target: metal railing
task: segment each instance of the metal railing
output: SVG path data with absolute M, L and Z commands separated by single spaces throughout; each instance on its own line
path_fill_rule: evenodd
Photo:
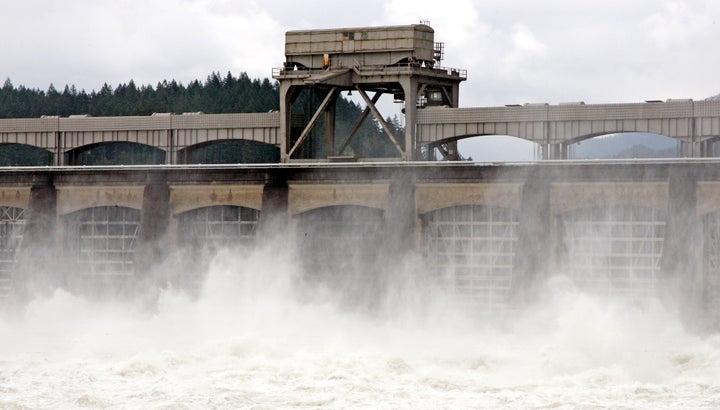
M 463 80 L 467 79 L 467 69 L 461 69 L 434 65 L 430 66 L 415 62 L 409 62 L 401 64 L 381 66 L 363 66 L 353 67 L 354 70 L 363 71 L 376 71 L 379 69 L 387 71 L 398 68 L 420 69 L 439 72 L 443 71 L 452 76 L 456 76 Z M 292 67 L 276 67 L 272 69 L 272 77 L 275 78 L 282 76 L 295 74 L 300 75 L 309 75 L 315 73 L 320 73 L 328 70 L 325 68 L 310 68 L 298 66 L 294 66 Z M 347 67 L 335 67 L 338 68 L 349 68 Z

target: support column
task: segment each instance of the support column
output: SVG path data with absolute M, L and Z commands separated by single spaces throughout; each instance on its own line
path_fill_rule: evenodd
M 451 87 L 452 91 L 452 96 L 451 94 L 452 102 L 451 107 L 454 108 L 458 108 L 459 106 L 459 83 L 453 83 Z
M 459 153 L 458 149 L 458 145 L 457 141 L 451 141 L 447 143 L 447 146 L 449 155 L 449 159 L 453 161 L 457 161 L 461 159 L 460 153 Z
M 65 165 L 64 163 L 63 136 L 63 132 L 56 132 L 56 147 L 53 153 L 54 158 L 53 159 L 53 166 L 60 166 Z
M 405 131 L 403 153 L 402 160 L 414 160 L 420 157 L 419 153 L 416 152 L 415 139 L 415 131 L 417 119 L 418 82 L 414 78 L 410 77 L 402 79 L 401 84 L 404 94 L 404 99 L 405 105 L 404 109 L 405 119 Z
M 541 144 L 540 145 L 540 159 L 542 160 L 546 160 L 550 159 L 550 145 L 545 143 Z
M 170 217 L 170 188 L 165 182 L 154 182 L 145 186 L 144 190 L 139 231 L 136 241 L 135 270 L 138 275 L 147 274 L 154 266 L 163 261 L 167 256 L 167 235 Z
M 704 143 L 701 141 L 695 141 L 697 142 L 693 142 L 693 158 L 700 158 L 705 157 L 704 150 Z
M 510 302 L 516 305 L 523 305 L 535 298 L 536 289 L 541 280 L 546 278 L 552 262 L 552 257 L 555 246 L 555 238 L 553 237 L 552 220 L 550 208 L 550 178 L 543 169 L 532 170 L 522 189 L 522 199 L 519 217 L 517 248 L 515 254 Z
M 705 158 L 709 158 L 713 156 L 712 148 L 713 146 L 713 140 L 709 139 L 703 142 L 703 157 Z
M 168 130 L 168 142 L 165 159 L 165 165 L 172 165 L 176 163 L 177 158 L 176 160 L 177 152 L 175 138 L 174 130 Z
M 266 175 L 266 181 L 263 188 L 262 199 L 262 208 L 256 229 L 256 235 L 259 241 L 265 241 L 280 237 L 287 236 L 287 230 L 289 222 L 288 205 L 289 191 L 285 175 L 279 171 L 275 173 Z
M 661 293 L 677 302 L 679 307 L 683 308 L 685 314 L 692 315 L 701 310 L 703 302 L 703 279 L 701 274 L 700 263 L 699 227 L 697 221 L 697 175 L 688 167 L 680 166 L 670 166 L 667 214 L 667 218 L 661 263 L 662 276 L 661 281 Z
M 326 108 L 324 112 L 325 136 L 324 142 L 325 146 L 324 152 L 325 158 L 335 155 L 335 130 L 336 108 L 336 101 L 339 96 L 339 92 L 334 94 L 329 104 Z
M 681 156 L 684 158 L 691 158 L 696 157 L 694 153 L 696 148 L 694 143 L 690 141 L 681 141 L 680 146 L 681 152 Z
M 549 158 L 547 159 L 554 160 L 560 160 L 565 158 L 563 158 L 564 144 L 562 143 L 558 143 L 554 144 L 550 144 L 549 148 L 550 150 Z
M 701 157 L 704 158 L 712 157 L 712 141 L 708 139 L 702 142 L 701 143 Z
M 16 297 L 21 297 L 39 292 L 51 292 L 62 285 L 64 280 L 62 276 L 56 251 L 57 199 L 57 190 L 50 180 L 47 184 L 32 186 L 28 209 L 28 217 L 23 236 L 23 242 L 19 250 L 17 271 L 14 277 Z
M 291 114 L 292 102 L 291 87 L 289 83 L 285 81 L 280 81 L 280 88 L 279 92 L 280 96 L 280 127 L 279 131 L 281 162 L 288 162 L 289 158 L 288 152 L 290 144 L 291 132 Z
M 681 141 L 681 155 L 686 158 L 699 158 L 704 157 L 703 153 L 704 149 L 704 142 L 696 141 Z
M 413 173 L 398 171 L 392 178 L 389 185 L 388 200 L 388 206 L 385 219 L 386 228 L 385 241 L 383 248 L 390 259 L 398 259 L 411 252 L 416 250 L 415 235 L 416 210 L 415 199 L 415 179 Z

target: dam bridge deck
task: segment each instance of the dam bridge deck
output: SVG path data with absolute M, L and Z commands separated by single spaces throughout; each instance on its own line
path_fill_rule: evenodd
M 682 157 L 710 157 L 712 144 L 720 139 L 720 101 L 669 100 L 665 102 L 610 104 L 533 104 L 499 107 L 446 108 L 430 106 L 416 109 L 412 121 L 406 123 L 406 142 L 402 144 L 403 158 L 419 160 L 424 148 L 439 148 L 463 138 L 491 135 L 508 135 L 536 143 L 543 159 L 567 159 L 570 145 L 596 136 L 629 132 L 653 133 L 676 139 L 682 147 Z M 52 153 L 54 166 L 81 165 L 72 156 L 98 145 L 124 142 L 149 146 L 162 153 L 165 164 L 183 164 L 191 162 L 190 153 L 195 149 L 226 141 L 244 141 L 262 145 L 276 153 L 277 163 L 329 161 L 340 153 L 328 149 L 323 158 L 291 158 L 287 152 L 290 148 L 281 135 L 281 124 L 293 129 L 303 126 L 303 116 L 294 115 L 282 120 L 280 112 L 264 113 L 224 114 L 161 115 L 126 117 L 99 117 L 73 116 L 68 118 L 0 119 L 0 144 L 19 144 L 32 146 Z M 361 161 L 374 159 L 353 158 Z M 446 156 L 454 160 L 458 156 Z

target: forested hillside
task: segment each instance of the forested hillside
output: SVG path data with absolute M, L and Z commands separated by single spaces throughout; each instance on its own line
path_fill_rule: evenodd
M 237 77 L 229 73 L 223 78 L 217 73 L 212 73 L 204 83 L 196 80 L 185 86 L 173 80 L 159 82 L 155 87 L 148 85 L 138 86 L 131 80 L 114 88 L 106 84 L 98 91 L 93 90 L 89 93 L 84 90 L 79 91 L 73 86 L 66 85 L 61 92 L 52 85 L 45 91 L 13 85 L 10 79 L 6 80 L 0 92 L 0 118 L 30 118 L 45 115 L 56 115 L 89 114 L 93 116 L 149 115 L 155 112 L 173 112 L 177 113 L 201 111 L 206 113 L 263 112 L 278 108 L 278 91 L 276 86 L 267 79 L 261 80 L 251 79 L 244 73 Z
M 277 83 L 268 80 L 252 79 L 245 73 L 235 76 L 228 72 L 225 76 L 215 73 L 210 74 L 205 81 L 195 80 L 186 85 L 173 80 L 159 82 L 156 86 L 138 85 L 132 80 L 114 87 L 106 84 L 98 91 L 77 90 L 75 86 L 67 85 L 60 91 L 51 84 L 47 91 L 14 85 L 9 78 L 0 89 L 0 118 L 36 118 L 46 115 L 66 116 L 80 114 L 88 114 L 92 116 L 115 116 L 148 115 L 155 113 L 167 113 L 202 112 L 208 114 L 229 113 L 264 112 L 279 109 L 279 91 Z M 394 149 L 375 121 L 366 120 L 358 135 L 350 145 L 347 154 L 378 157 L 395 155 Z M 257 147 L 231 142 L 203 148 L 192 154 L 193 162 L 211 163 L 254 162 L 248 151 L 255 151 Z M 127 157 L 128 153 L 139 152 L 141 157 L 149 157 L 149 153 L 142 147 L 106 147 L 93 147 L 81 155 L 83 164 L 101 164 L 117 162 L 114 158 Z M 362 111 L 354 102 L 338 97 L 336 129 L 338 146 Z M 44 164 L 46 153 L 32 153 L 32 159 L 21 158 L 31 154 L 22 147 L 0 147 L 0 165 L 15 165 Z M 395 118 L 389 121 L 396 132 L 401 133 L 399 121 Z M 259 162 L 269 162 L 275 159 L 263 154 Z M 301 101 L 300 106 L 312 107 L 313 101 Z M 44 158 L 40 163 L 34 158 L 41 154 Z M 154 155 L 151 163 L 157 163 L 158 156 Z M 141 158 L 137 163 L 147 162 Z

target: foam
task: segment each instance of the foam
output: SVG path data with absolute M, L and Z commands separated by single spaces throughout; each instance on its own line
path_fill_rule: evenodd
M 348 294 L 304 285 L 291 257 L 283 258 L 266 249 L 246 255 L 223 251 L 211 264 L 199 298 L 171 288 L 162 290 L 150 308 L 145 300 L 100 300 L 58 291 L 31 301 L 21 310 L 0 319 L 0 406 L 103 408 L 107 406 L 188 408 L 207 407 L 285 408 L 304 407 L 354 408 L 381 404 L 389 408 L 606 407 L 654 408 L 663 407 L 708 408 L 720 406 L 720 334 L 697 335 L 685 329 L 677 313 L 654 300 L 640 306 L 620 300 L 609 300 L 579 292 L 561 278 L 551 280 L 536 304 L 493 320 L 471 313 L 424 276 L 413 262 L 401 267 L 375 304 L 347 304 Z

